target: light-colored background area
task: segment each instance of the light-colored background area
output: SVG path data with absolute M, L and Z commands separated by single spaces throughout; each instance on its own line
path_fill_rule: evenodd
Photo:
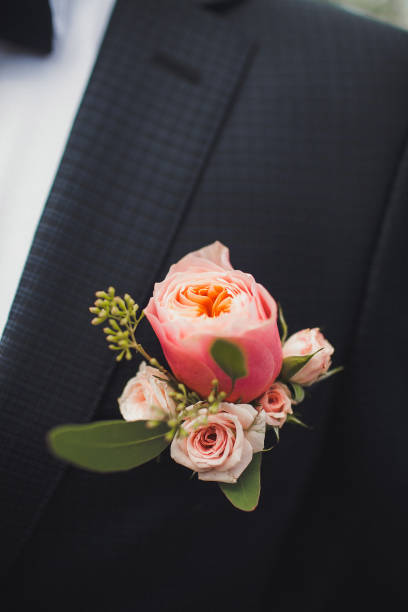
M 328 2 L 341 5 L 345 8 L 368 15 L 404 28 L 408 29 L 408 0 L 324 0 Z

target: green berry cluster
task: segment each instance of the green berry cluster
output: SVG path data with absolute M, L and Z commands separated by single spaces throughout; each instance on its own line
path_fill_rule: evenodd
M 118 352 L 116 360 L 121 361 L 124 357 L 128 360 L 132 359 L 131 348 L 140 352 L 140 345 L 136 342 L 134 334 L 137 327 L 144 315 L 143 311 L 138 315 L 139 306 L 129 294 L 126 294 L 122 297 L 116 295 L 114 287 L 109 287 L 107 291 L 97 291 L 95 295 L 96 299 L 93 306 L 88 310 L 96 316 L 91 321 L 94 326 L 108 321 L 110 327 L 104 327 L 104 331 L 111 350 Z
M 215 414 L 219 411 L 221 402 L 225 400 L 227 394 L 223 391 L 219 391 L 219 382 L 215 378 L 212 382 L 212 389 L 207 399 L 202 401 L 196 392 L 188 390 L 183 383 L 178 383 L 177 389 L 170 393 L 170 396 L 177 402 L 176 407 L 176 416 L 170 419 L 168 422 L 170 429 L 167 436 L 170 441 L 176 434 L 184 438 L 189 435 L 182 425 L 185 420 L 194 421 L 194 429 L 208 424 L 208 415 Z

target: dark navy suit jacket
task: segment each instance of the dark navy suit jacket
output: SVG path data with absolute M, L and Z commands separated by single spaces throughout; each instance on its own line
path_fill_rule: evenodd
M 0 464 L 1 526 L 0 555 L 5 578 L 1 598 L 12 595 L 4 610 L 96 611 L 309 610 L 368 609 L 375 604 L 406 610 L 404 558 L 407 508 L 407 411 L 406 404 L 408 152 L 408 33 L 309 0 L 252 0 L 210 4 L 181 0 L 118 1 L 28 260 L 0 348 Z M 252 273 L 282 303 L 292 331 L 308 326 L 320 326 L 336 348 L 336 364 L 345 364 L 345 373 L 315 388 L 303 411 L 304 419 L 315 426 L 311 432 L 285 427 L 279 447 L 264 457 L 261 505 L 250 515 L 232 509 L 215 484 L 189 480 L 189 473 L 167 457 L 126 473 L 102 476 L 66 467 L 47 452 L 44 433 L 55 424 L 119 417 L 116 399 L 138 363 L 115 365 L 100 332 L 90 326 L 88 308 L 95 290 L 114 284 L 119 292 L 128 291 L 144 305 L 154 285 L 180 256 L 217 239 L 230 247 L 233 266 Z M 158 350 L 147 321 L 141 331 L 144 344 Z

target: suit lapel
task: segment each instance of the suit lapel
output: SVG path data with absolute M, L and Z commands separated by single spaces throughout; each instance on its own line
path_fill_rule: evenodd
M 249 54 L 249 46 L 219 18 L 182 1 L 158 0 L 147 2 L 118 1 L 52 190 L 34 240 L 6 328 L 0 350 L 0 444 L 3 522 L 1 556 L 4 567 L 11 562 L 25 541 L 65 468 L 45 450 L 45 432 L 58 423 L 90 420 L 115 364 L 101 336 L 90 327 L 88 309 L 95 290 L 114 283 L 119 291 L 130 290 L 143 305 L 173 239 L 226 112 L 239 85 Z

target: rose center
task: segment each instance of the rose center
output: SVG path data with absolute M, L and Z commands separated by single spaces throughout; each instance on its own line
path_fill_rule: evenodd
M 227 289 L 223 286 L 210 284 L 211 285 L 188 287 L 181 291 L 182 296 L 195 306 L 196 309 L 199 316 L 204 315 L 210 317 L 216 317 L 223 313 L 229 312 L 230 310 L 232 298 Z
M 215 444 L 217 440 L 217 434 L 215 428 L 210 426 L 210 427 L 203 432 L 203 436 L 202 437 L 201 442 L 204 447 L 209 448 Z

